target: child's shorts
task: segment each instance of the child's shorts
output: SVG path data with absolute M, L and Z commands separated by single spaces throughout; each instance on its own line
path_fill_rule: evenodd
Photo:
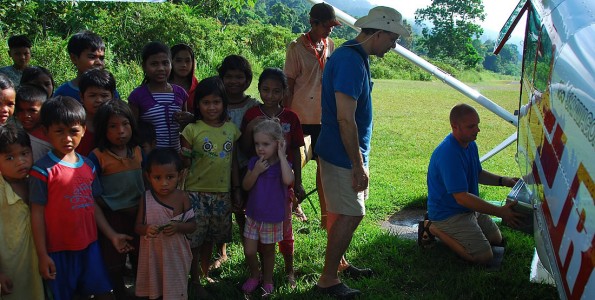
M 219 243 L 229 243 L 232 239 L 232 225 L 231 202 L 230 193 L 193 192 L 189 192 L 190 201 L 194 211 L 197 228 L 193 233 L 187 235 L 192 248 L 196 248 L 206 242 Z
M 56 267 L 56 279 L 46 281 L 53 295 L 53 299 L 58 300 L 68 300 L 73 299 L 75 293 L 85 296 L 107 294 L 111 292 L 112 288 L 107 271 L 104 265 L 98 243 L 96 240 L 86 248 L 78 251 L 64 251 L 49 253 L 49 255 L 53 260 Z
M 246 224 L 244 230 L 244 237 L 253 240 L 257 240 L 264 244 L 273 244 L 279 242 L 283 240 L 283 222 L 273 223 L 269 223 L 256 221 L 247 216 L 246 217 Z

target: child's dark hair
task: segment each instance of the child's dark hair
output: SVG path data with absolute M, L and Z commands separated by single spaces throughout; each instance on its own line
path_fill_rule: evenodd
M 28 84 L 35 85 L 35 84 L 31 82 L 35 80 L 41 75 L 45 75 L 49 77 L 51 81 L 53 87 L 55 86 L 55 82 L 51 73 L 49 70 L 43 67 L 39 66 L 31 66 L 24 69 L 22 75 L 20 82 L 20 85 L 23 85 Z M 48 97 L 50 96 L 52 95 L 48 95 Z
M 218 69 L 218 73 L 221 80 L 227 72 L 231 70 L 238 70 L 244 73 L 246 78 L 246 85 L 250 87 L 253 77 L 253 75 L 251 66 L 247 59 L 242 56 L 238 55 L 230 55 L 225 57 L 222 63 Z
M 167 57 L 171 59 L 171 54 L 170 50 L 168 46 L 162 43 L 157 41 L 152 41 L 154 42 L 150 42 L 143 47 L 141 55 L 142 63 L 142 67 L 144 68 L 147 61 L 149 57 L 156 54 L 163 53 L 167 54 Z M 144 84 L 148 83 L 148 79 L 145 74 L 142 84 Z
M 17 144 L 22 146 L 31 148 L 30 140 L 29 136 L 26 131 L 22 128 L 18 127 L 15 123 L 8 123 L 0 127 L 0 153 L 7 153 L 11 145 Z
M 54 124 L 59 124 L 72 125 L 76 124 L 85 125 L 86 115 L 84 108 L 80 102 L 72 97 L 64 96 L 56 96 L 46 101 L 42 106 L 40 113 L 40 121 L 43 126 L 47 128 Z
M 143 121 L 139 119 L 137 129 L 138 145 L 142 145 L 146 143 L 150 145 L 154 144 L 156 140 L 156 133 L 154 125 L 148 122 Z
M 116 86 L 116 81 L 113 75 L 109 71 L 102 69 L 93 68 L 84 72 L 81 77 L 79 83 L 79 90 L 81 94 L 84 94 L 86 90 L 90 87 L 97 87 L 111 92 L 113 98 L 115 94 Z
M 30 103 L 41 102 L 41 103 L 45 102 L 48 98 L 47 92 L 41 88 L 37 86 L 33 85 L 21 85 L 18 89 L 16 93 L 16 112 L 20 111 L 20 103 Z
M 73 54 L 78 57 L 79 57 L 84 50 L 90 49 L 90 51 L 105 50 L 105 45 L 101 37 L 95 33 L 87 30 L 83 30 L 71 36 L 68 42 L 67 49 L 69 54 Z
M 7 41 L 9 49 L 19 48 L 23 47 L 27 48 L 31 48 L 32 44 L 29 38 L 25 35 L 17 35 L 15 36 L 11 36 Z
M 287 78 L 283 71 L 281 69 L 277 68 L 268 68 L 264 69 L 259 78 L 258 87 L 259 89 L 261 85 L 265 80 L 271 79 L 279 81 L 282 85 L 285 91 L 288 87 Z
M 9 78 L 9 77 L 2 73 L 0 73 L 0 90 L 13 89 L 15 89 L 15 85 L 14 84 Z
M 151 151 L 147 157 L 145 163 L 145 171 L 150 174 L 151 168 L 155 165 L 160 165 L 173 164 L 179 173 L 182 169 L 182 161 L 179 155 L 176 150 L 168 148 L 158 148 Z
M 93 124 L 95 129 L 95 143 L 99 150 L 104 151 L 113 145 L 107 138 L 107 134 L 109 123 L 109 119 L 113 116 L 121 116 L 127 119 L 130 124 L 132 133 L 131 138 L 127 144 L 128 148 L 132 149 L 134 147 L 138 145 L 137 134 L 137 126 L 132 112 L 129 106 L 123 101 L 118 99 L 114 99 L 102 104 L 98 109 L 93 120 Z
M 189 74 L 186 79 L 191 83 L 194 75 L 196 62 L 195 61 L 195 55 L 192 49 L 189 45 L 183 44 L 177 44 L 173 46 L 172 46 L 170 50 L 171 52 L 171 59 L 173 63 L 173 61 L 177 53 L 181 51 L 188 51 L 190 55 L 192 63 L 192 66 Z M 173 69 L 171 73 L 170 72 L 169 80 L 171 80 L 174 78 L 174 74 Z
M 211 95 L 216 95 L 221 97 L 223 102 L 223 111 L 220 117 L 220 122 L 225 122 L 228 118 L 228 99 L 223 82 L 221 78 L 216 76 L 206 78 L 200 81 L 197 86 L 195 90 L 194 107 L 194 112 L 195 120 L 199 120 L 203 118 L 200 112 L 200 100 L 205 97 Z

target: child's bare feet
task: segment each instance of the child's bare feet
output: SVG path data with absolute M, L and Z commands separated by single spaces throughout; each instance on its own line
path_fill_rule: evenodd
M 212 270 L 219 269 L 222 265 L 224 263 L 228 260 L 228 257 L 226 256 L 221 256 L 215 260 L 210 266 L 209 269 Z
M 302 209 L 300 204 L 296 204 L 298 205 L 294 208 L 294 210 L 293 214 L 295 215 L 297 219 L 303 222 L 305 222 L 308 220 L 305 214 Z
M 293 271 L 289 273 L 286 276 L 288 283 L 291 289 L 295 289 L 297 286 L 295 278 L 295 275 Z

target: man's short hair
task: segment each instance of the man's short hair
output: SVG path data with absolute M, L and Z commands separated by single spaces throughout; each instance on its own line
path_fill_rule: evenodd
M 8 123 L 0 127 L 0 153 L 7 153 L 10 146 L 16 144 L 20 145 L 24 147 L 31 147 L 30 140 L 29 136 L 24 129 L 19 127 L 14 123 Z
M 88 30 L 84 30 L 73 35 L 69 40 L 67 47 L 68 53 L 76 55 L 78 57 L 85 49 L 89 49 L 92 51 L 105 50 L 105 44 L 100 36 Z
M 84 108 L 81 103 L 72 97 L 64 96 L 56 96 L 45 102 L 42 106 L 40 114 L 40 120 L 42 125 L 47 128 L 52 125 L 56 124 L 73 125 L 78 124 L 85 125 L 86 115 Z
M 17 35 L 15 36 L 11 36 L 7 41 L 9 49 L 19 48 L 23 47 L 30 48 L 32 47 L 32 44 L 28 37 L 24 35 Z
M 450 123 L 453 124 L 457 122 L 467 115 L 472 113 L 477 114 L 477 111 L 471 106 L 467 104 L 463 103 L 460 103 L 456 105 L 451 109 L 449 120 L 450 118 Z
M 86 90 L 90 87 L 97 87 L 111 92 L 113 97 L 115 94 L 116 86 L 116 82 L 114 77 L 108 70 L 102 69 L 93 68 L 88 70 L 82 74 L 79 84 L 79 90 L 81 94 L 84 94 Z
M 362 28 L 361 30 L 364 34 L 369 35 L 371 35 L 379 31 L 381 31 L 381 29 L 367 28 Z

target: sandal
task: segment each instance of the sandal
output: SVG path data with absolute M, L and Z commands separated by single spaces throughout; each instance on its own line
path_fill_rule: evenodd
M 259 284 L 260 284 L 260 280 L 257 278 L 249 278 L 242 286 L 242 291 L 246 294 L 250 294 L 255 291 Z
M 424 216 L 424 220 L 418 222 L 418 235 L 417 239 L 418 245 L 425 248 L 432 245 L 436 240 L 435 236 L 429 231 L 429 227 L 431 226 L 432 222 L 428 218 L 427 212 Z

